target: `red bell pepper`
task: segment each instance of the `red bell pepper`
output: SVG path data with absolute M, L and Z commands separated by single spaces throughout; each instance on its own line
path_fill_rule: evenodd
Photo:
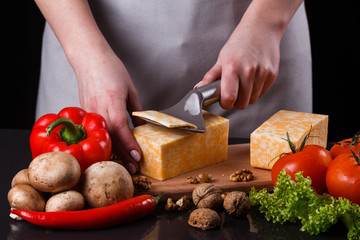
M 109 160 L 111 156 L 111 151 L 112 147 L 111 140 L 107 127 L 105 119 L 100 115 L 96 113 L 88 113 L 83 109 L 76 107 L 68 107 L 63 109 L 57 114 L 47 114 L 38 119 L 33 128 L 30 137 L 30 145 L 33 158 L 45 152 L 62 151 L 72 154 L 79 162 L 82 172 L 92 164 L 96 162 Z

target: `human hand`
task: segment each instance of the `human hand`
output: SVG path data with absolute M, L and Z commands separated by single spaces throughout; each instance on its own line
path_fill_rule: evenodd
M 81 106 L 88 111 L 100 113 L 106 119 L 112 140 L 113 148 L 114 152 L 120 157 L 125 166 L 132 175 L 138 170 L 141 154 L 141 150 L 134 137 L 128 124 L 127 109 L 131 115 L 131 111 L 140 111 L 142 108 L 137 92 L 127 71 L 124 65 L 118 57 L 111 51 L 99 56 L 83 59 L 82 64 L 76 68 L 76 72 L 78 83 L 80 102 Z M 133 122 L 134 126 L 141 124 L 141 120 L 133 118 Z
M 128 124 L 127 112 L 138 111 L 142 109 L 137 92 L 125 67 L 113 51 L 98 26 L 94 18 L 90 7 L 88 1 L 78 1 L 70 0 L 56 1 L 36 0 L 36 2 L 48 23 L 49 23 L 61 45 L 70 64 L 74 70 L 77 77 L 80 103 L 85 110 L 101 114 L 106 120 L 112 139 L 113 148 L 114 152 L 120 156 L 126 168 L 133 174 L 138 168 L 138 163 L 141 158 L 141 150 L 133 136 Z M 133 125 L 138 125 L 141 120 L 137 119 L 133 119 Z
M 280 58 L 280 37 L 262 26 L 250 26 L 245 22 L 241 22 L 224 46 L 220 52 L 216 63 L 205 75 L 200 83 L 196 87 L 202 86 L 221 78 L 221 92 L 220 103 L 221 107 L 228 110 L 234 107 L 241 109 L 245 109 L 248 105 L 253 103 L 263 95 L 271 86 L 278 75 Z

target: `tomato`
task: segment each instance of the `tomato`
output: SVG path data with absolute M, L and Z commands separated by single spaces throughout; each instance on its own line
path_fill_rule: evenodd
M 360 165 L 359 154 L 357 155 L 351 153 L 349 154 L 339 154 L 332 162 L 329 167 L 327 171 L 326 178 L 326 182 L 327 188 L 330 194 L 335 197 L 341 197 L 346 198 L 355 203 L 360 205 Z
M 358 132 L 351 138 L 346 139 L 337 143 L 330 149 L 330 153 L 334 160 L 338 155 L 345 153 L 352 155 L 351 154 L 350 147 L 355 153 L 357 150 L 357 148 L 360 148 L 360 144 L 359 140 L 360 136 L 360 132 Z
M 303 171 L 304 178 L 309 176 L 312 180 L 311 186 L 315 189 L 317 193 L 321 194 L 326 191 L 326 174 L 328 167 L 332 161 L 332 158 L 328 150 L 320 146 L 316 145 L 305 145 L 302 149 L 295 152 L 283 155 L 276 161 L 272 168 L 271 175 L 273 184 L 276 186 L 277 177 L 281 170 L 285 169 L 287 174 L 291 176 L 293 180 L 295 180 L 294 176 L 296 172 Z

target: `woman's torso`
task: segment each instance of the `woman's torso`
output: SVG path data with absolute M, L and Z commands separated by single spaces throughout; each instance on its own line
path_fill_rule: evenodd
M 89 2 L 97 23 L 113 49 L 126 66 L 138 92 L 144 109 L 165 109 L 178 101 L 201 80 L 203 76 L 215 63 L 219 52 L 238 23 L 251 1 L 245 0 L 228 0 L 220 1 L 198 0 L 177 0 L 169 1 L 151 0 L 147 1 L 133 0 L 98 0 Z M 281 43 L 281 56 L 279 76 L 269 91 L 259 100 L 244 110 L 223 111 L 217 103 L 210 107 L 210 111 L 230 119 L 230 136 L 248 138 L 251 132 L 275 112 L 281 109 L 312 112 L 311 62 L 309 38 L 305 11 L 302 5 L 290 23 Z M 79 105 L 76 77 L 51 29 L 47 25 L 44 33 L 42 65 L 37 110 L 37 117 L 49 112 L 56 112 L 66 106 Z M 63 89 L 65 80 L 68 87 Z

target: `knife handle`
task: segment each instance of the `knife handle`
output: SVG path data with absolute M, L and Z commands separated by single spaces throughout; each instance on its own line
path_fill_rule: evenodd
M 203 99 L 203 107 L 207 106 L 220 100 L 220 84 L 221 80 L 220 79 L 203 86 L 196 89 L 201 95 Z

